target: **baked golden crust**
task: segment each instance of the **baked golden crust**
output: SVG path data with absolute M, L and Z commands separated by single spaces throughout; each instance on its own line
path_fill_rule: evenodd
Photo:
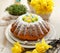
M 13 23 L 11 27 L 11 32 L 14 34 L 12 35 L 21 40 L 22 40 L 35 41 L 39 39 L 42 39 L 45 35 L 46 37 L 46 33 L 47 35 L 50 29 L 47 23 L 46 26 L 44 25 L 46 27 L 47 31 L 45 30 L 46 29 L 41 26 L 42 30 L 44 33 L 45 34 L 40 33 L 42 32 L 40 31 L 38 26 L 35 27 L 37 27 L 36 32 L 37 30 L 37 36 L 35 32 L 36 31 L 31 31 L 32 34 L 29 33 L 28 29 L 27 27 L 25 31 L 27 32 L 24 34 L 24 31 L 21 31 L 19 34 L 19 30 L 16 30 L 18 23 Z M 32 29 L 32 28 L 31 27 L 31 29 Z

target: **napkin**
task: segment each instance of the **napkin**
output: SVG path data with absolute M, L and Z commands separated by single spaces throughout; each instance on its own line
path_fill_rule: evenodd
M 10 49 L 2 45 L 0 45 L 0 53 L 12 53 Z

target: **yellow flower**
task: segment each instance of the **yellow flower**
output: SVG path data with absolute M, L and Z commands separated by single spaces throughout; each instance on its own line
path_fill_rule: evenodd
M 54 5 L 53 0 L 31 0 L 30 4 L 37 14 L 48 14 L 52 12 L 53 8 Z
M 15 45 L 12 47 L 12 53 L 20 53 L 24 50 L 23 49 L 20 44 L 21 43 L 17 42 L 13 44 Z
M 33 53 L 31 51 L 27 51 L 24 53 Z
M 40 53 L 44 53 L 50 48 L 51 48 L 53 47 L 49 45 L 44 41 L 46 40 L 42 39 L 42 42 L 37 43 L 36 46 L 36 50 Z
M 36 43 L 36 48 L 32 51 L 26 51 L 26 53 L 46 53 L 46 51 L 50 48 L 51 48 L 53 47 L 49 45 L 44 41 L 46 40 L 42 39 L 42 42 L 40 42 Z
M 36 49 L 35 49 L 31 52 L 34 53 L 38 53 Z

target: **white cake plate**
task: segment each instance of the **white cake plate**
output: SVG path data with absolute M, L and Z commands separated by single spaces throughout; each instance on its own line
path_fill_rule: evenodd
M 15 42 L 20 42 L 21 46 L 25 48 L 35 48 L 35 45 L 36 43 L 41 41 L 42 40 L 34 41 L 23 41 L 18 39 L 14 37 L 12 33 L 10 31 L 11 27 L 11 23 L 7 28 L 5 32 L 6 37 L 9 42 L 13 44 Z M 45 39 L 46 40 L 51 39 L 55 39 L 56 37 L 55 38 L 56 34 L 56 33 L 53 26 L 49 23 L 48 23 L 50 27 L 50 30 L 48 34 L 44 37 Z

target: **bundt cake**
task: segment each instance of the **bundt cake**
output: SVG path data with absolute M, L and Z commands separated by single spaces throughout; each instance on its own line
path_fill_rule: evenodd
M 31 41 L 35 41 L 39 39 L 41 39 L 45 36 L 47 35 L 50 30 L 49 25 L 48 27 L 48 23 L 43 20 L 42 19 L 40 16 L 33 14 L 25 14 L 21 16 L 12 24 L 11 29 L 11 31 L 14 37 L 18 38 L 18 39 L 22 40 L 26 41 L 24 40 Z

